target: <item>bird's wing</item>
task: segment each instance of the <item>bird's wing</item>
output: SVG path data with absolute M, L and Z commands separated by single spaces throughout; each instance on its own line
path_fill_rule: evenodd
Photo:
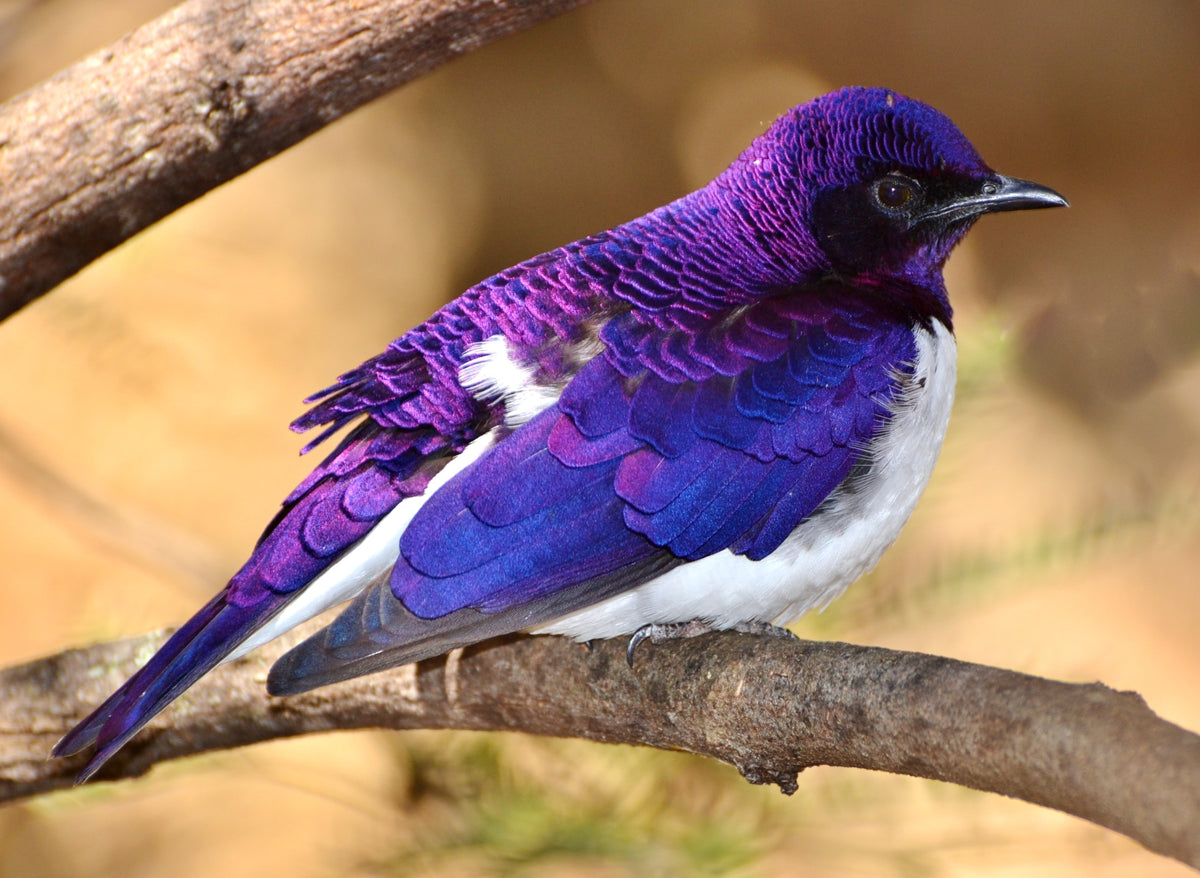
M 324 571 L 360 541 L 403 499 L 422 494 L 441 468 L 503 415 L 499 407 L 477 400 L 459 381 L 459 369 L 471 345 L 498 333 L 510 339 L 518 349 L 551 350 L 553 340 L 569 341 L 578 335 L 585 310 L 565 297 L 575 278 L 565 278 L 558 292 L 545 282 L 535 283 L 541 272 L 563 272 L 565 249 L 534 258 L 483 282 L 395 341 L 381 354 L 341 377 L 337 383 L 312 397 L 313 408 L 292 425 L 298 431 L 326 426 L 306 451 L 343 426 L 360 422 L 288 497 L 261 536 L 250 558 L 216 597 L 179 629 L 141 669 L 56 744 L 55 755 L 68 755 L 96 743 L 96 753 L 79 777 L 85 779 L 165 706 L 242 645 L 250 643 Z M 344 601 L 352 592 L 336 587 L 327 606 Z M 324 608 L 317 600 L 313 614 Z
M 387 349 L 309 400 L 316 405 L 292 425 L 297 431 L 326 427 L 305 451 L 351 422 L 358 424 L 284 502 L 247 561 L 218 595 L 171 637 L 153 658 L 57 744 L 54 755 L 69 755 L 95 743 L 96 753 L 78 777 L 82 782 L 166 705 L 229 655 L 350 596 L 362 584 L 363 572 L 352 568 L 352 579 L 331 582 L 337 561 L 350 555 L 401 501 L 424 494 L 435 475 L 469 445 L 507 417 L 503 399 L 479 399 L 460 382 L 460 370 L 473 345 L 499 335 L 541 380 L 554 385 L 576 367 L 572 346 L 589 341 L 593 322 L 610 306 L 623 308 L 619 276 L 633 285 L 626 302 L 656 283 L 638 272 L 638 242 L 606 232 L 535 257 L 487 279 L 442 308 L 428 320 L 391 343 Z M 323 597 L 313 594 L 332 584 Z M 319 579 L 322 589 L 308 588 Z
M 430 656 L 492 636 L 538 625 L 646 582 L 672 566 L 726 549 L 755 560 L 768 556 L 844 480 L 893 411 L 915 355 L 911 328 L 865 300 L 827 292 L 769 299 L 702 330 L 662 330 L 634 311 L 613 319 L 600 334 L 609 347 L 574 376 L 557 403 L 508 436 L 432 495 L 400 538 L 401 555 L 388 582 L 368 588 L 331 626 L 295 649 L 272 668 L 269 686 L 280 695 Z
M 267 625 L 318 576 L 374 528 L 376 524 L 404 498 L 420 494 L 459 444 L 472 439 L 472 423 L 466 418 L 457 432 L 444 433 L 429 423 L 408 429 L 386 425 L 373 415 L 372 400 L 358 389 L 373 387 L 370 381 L 351 386 L 338 400 L 344 409 L 366 417 L 286 500 L 260 538 L 250 558 L 217 595 L 167 640 L 154 657 L 57 743 L 54 755 L 69 755 L 95 743 L 98 749 L 78 778 L 84 781 L 158 712 Z M 462 403 L 446 392 L 442 397 L 444 411 Z

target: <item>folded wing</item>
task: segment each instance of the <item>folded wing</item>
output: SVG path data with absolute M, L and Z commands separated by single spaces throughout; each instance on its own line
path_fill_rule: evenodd
M 707 331 L 655 332 L 632 313 L 612 320 L 601 333 L 609 348 L 581 369 L 555 404 L 506 437 L 429 499 L 400 538 L 400 557 L 389 579 L 362 593 L 333 624 L 283 657 L 272 670 L 268 685 L 275 694 L 291 693 L 438 654 L 496 635 L 531 628 L 645 583 L 672 567 L 727 549 L 756 561 L 769 555 L 846 478 L 891 414 L 899 387 L 915 356 L 911 332 L 903 321 L 882 319 L 865 299 L 854 310 L 841 295 L 835 307 L 816 296 L 771 299 Z

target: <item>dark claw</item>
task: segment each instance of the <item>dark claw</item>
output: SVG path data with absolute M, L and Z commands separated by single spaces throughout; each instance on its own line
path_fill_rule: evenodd
M 627 661 L 630 667 L 633 667 L 635 653 L 639 645 L 647 639 L 654 643 L 663 643 L 670 640 L 685 639 L 716 631 L 708 621 L 695 619 L 687 622 L 673 623 L 652 623 L 642 626 L 631 636 L 627 649 Z
M 654 629 L 658 627 L 653 624 L 648 624 L 643 626 L 631 635 L 627 647 L 626 657 L 628 666 L 632 669 L 634 665 L 634 660 L 636 651 L 639 645 L 645 640 L 652 637 Z

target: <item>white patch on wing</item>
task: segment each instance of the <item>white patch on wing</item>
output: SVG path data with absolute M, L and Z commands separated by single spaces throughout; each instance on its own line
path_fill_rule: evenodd
M 935 322 L 933 331 L 914 329 L 917 354 L 911 383 L 887 428 L 869 448 L 874 464 L 869 473 L 853 484 L 838 487 L 820 511 L 801 524 L 774 553 L 758 562 L 724 551 L 675 568 L 637 588 L 535 629 L 535 633 L 563 634 L 583 641 L 630 634 L 647 623 L 671 623 L 702 619 L 724 629 L 748 620 L 786 624 L 809 610 L 826 605 L 874 565 L 899 534 L 927 484 L 942 445 L 954 396 L 957 345 L 949 329 Z
M 556 401 L 561 394 L 562 386 L 537 384 L 535 368 L 518 362 L 513 358 L 506 337 L 495 335 L 468 347 L 463 364 L 459 371 L 459 382 L 476 400 L 489 404 L 500 403 L 504 405 L 506 426 L 513 428 L 524 424 Z
M 404 499 L 351 548 L 300 590 L 299 594 L 265 625 L 254 633 L 224 660 L 230 661 L 243 655 L 315 616 L 356 596 L 374 581 L 388 573 L 398 558 L 400 536 L 427 499 L 454 476 L 476 460 L 495 443 L 497 432 L 493 430 L 474 440 L 459 454 L 453 458 L 432 478 L 424 494 Z

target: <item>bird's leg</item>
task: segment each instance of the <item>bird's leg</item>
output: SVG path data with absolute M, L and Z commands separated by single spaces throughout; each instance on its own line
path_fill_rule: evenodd
M 779 637 L 795 641 L 799 640 L 798 636 L 789 629 L 764 621 L 741 622 L 729 629 L 741 633 L 763 636 Z
M 644 625 L 631 635 L 627 648 L 626 656 L 628 664 L 632 669 L 637 648 L 643 642 L 647 640 L 656 645 L 673 640 L 690 638 L 717 630 L 708 622 L 697 618 L 687 622 L 666 624 L 654 623 Z
M 754 621 L 738 623 L 730 628 L 717 628 L 707 621 L 700 619 L 694 619 L 687 622 L 666 624 L 654 623 L 644 625 L 631 635 L 627 648 L 626 656 L 628 664 L 632 669 L 637 648 L 645 641 L 658 644 L 674 640 L 685 639 L 720 630 L 730 630 L 742 633 L 763 636 L 784 637 L 796 640 L 796 635 L 789 630 L 764 621 Z

